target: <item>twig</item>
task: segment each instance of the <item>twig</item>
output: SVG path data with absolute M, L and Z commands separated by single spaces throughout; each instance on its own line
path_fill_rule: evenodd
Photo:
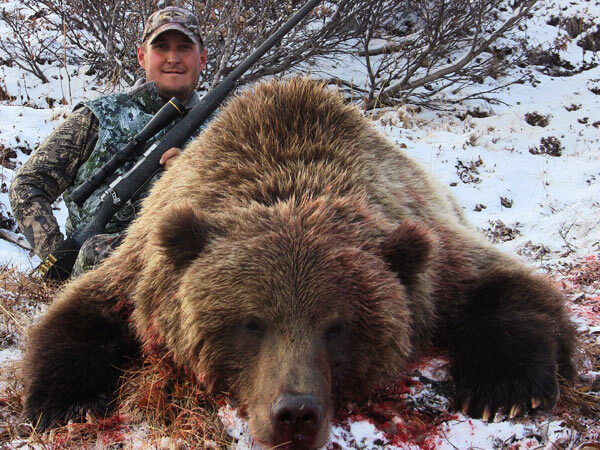
M 385 97 L 393 96 L 398 92 L 402 90 L 409 90 L 417 88 L 456 72 L 463 68 L 476 57 L 484 51 L 518 21 L 522 17 L 526 14 L 538 0 L 530 0 L 520 6 L 518 10 L 508 19 L 487 39 L 478 45 L 474 41 L 470 50 L 457 62 L 444 67 L 417 80 L 404 83 L 396 83 L 388 87 L 383 93 Z
M 32 250 L 31 246 L 27 243 L 22 242 L 16 237 L 11 233 L 10 233 L 5 230 L 0 230 L 0 238 L 4 240 L 12 243 L 23 249 L 31 252 Z
M 19 330 L 22 334 L 26 334 L 27 331 L 25 327 L 24 328 L 10 311 L 8 311 L 0 302 L 0 310 L 8 316 L 16 325 L 19 329 Z

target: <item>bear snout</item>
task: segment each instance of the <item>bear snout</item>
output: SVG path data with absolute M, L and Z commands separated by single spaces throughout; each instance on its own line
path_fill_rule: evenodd
M 313 448 L 318 434 L 323 424 L 323 405 L 319 401 L 315 395 L 311 394 L 306 395 L 293 393 L 282 393 L 275 401 L 272 406 L 270 416 L 273 429 L 275 433 L 276 440 L 284 444 L 289 443 L 290 447 L 296 449 L 306 449 Z

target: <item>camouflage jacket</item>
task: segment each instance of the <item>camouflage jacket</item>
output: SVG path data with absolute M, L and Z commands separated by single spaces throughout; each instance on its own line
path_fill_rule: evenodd
M 154 83 L 146 83 L 127 94 L 114 94 L 78 105 L 62 124 L 43 142 L 17 173 L 10 188 L 9 196 L 12 210 L 21 230 L 35 251 L 42 259 L 64 239 L 52 210 L 52 204 L 63 192 L 67 195 L 112 156 L 113 149 L 118 149 L 139 131 L 164 103 L 159 97 Z M 101 186 L 80 208 L 66 199 L 69 216 L 65 227 L 68 237 L 76 229 L 89 222 L 99 203 L 103 190 Z M 107 232 L 122 231 L 134 217 L 135 212 L 131 205 L 126 205 L 108 225 Z M 133 165 L 141 155 L 137 154 L 116 175 L 123 173 Z M 199 100 L 196 94 L 186 105 L 187 109 L 195 106 Z

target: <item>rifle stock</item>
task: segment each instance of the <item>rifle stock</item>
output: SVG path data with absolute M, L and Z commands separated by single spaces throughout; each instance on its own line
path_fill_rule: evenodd
M 92 221 L 86 226 L 74 232 L 70 240 L 72 244 L 71 252 L 79 249 L 87 239 L 103 232 L 106 225 L 118 210 L 138 192 L 145 184 L 149 182 L 160 168 L 159 162 L 163 153 L 173 147 L 181 147 L 211 115 L 235 88 L 238 80 L 249 69 L 322 0 L 310 0 L 291 17 L 262 44 L 233 70 L 219 85 L 204 96 L 198 105 L 188 112 L 186 116 L 166 133 L 162 138 L 151 145 L 144 153 L 138 162 L 127 173 L 113 181 L 103 195 L 100 206 Z M 50 268 L 56 263 L 57 257 L 51 254 L 42 264 L 45 270 L 41 271 L 43 276 L 52 278 L 54 271 Z M 70 273 L 72 266 L 68 267 L 63 261 L 61 271 Z

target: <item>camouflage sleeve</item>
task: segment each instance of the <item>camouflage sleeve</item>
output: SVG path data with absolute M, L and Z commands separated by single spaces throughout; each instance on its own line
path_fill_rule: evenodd
M 98 120 L 88 108 L 80 108 L 71 113 L 36 150 L 25 164 L 19 169 L 10 187 L 9 196 L 11 207 L 20 229 L 32 247 L 35 253 L 43 259 L 64 239 L 52 210 L 52 205 L 73 181 L 79 168 L 89 157 L 96 143 L 98 134 Z

